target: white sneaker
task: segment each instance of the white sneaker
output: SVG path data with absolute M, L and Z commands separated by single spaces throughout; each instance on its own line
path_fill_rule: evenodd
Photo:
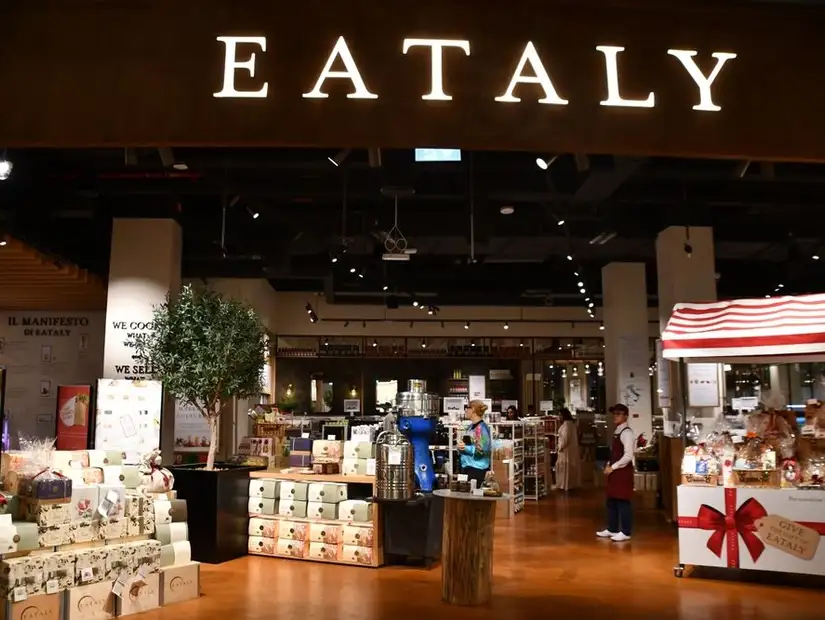
M 631 536 L 625 535 L 625 534 L 620 532 L 620 533 L 611 536 L 611 540 L 614 542 L 622 542 L 629 541 L 631 540 Z
M 596 533 L 596 536 L 600 538 L 612 538 L 618 535 L 618 534 L 605 529 Z

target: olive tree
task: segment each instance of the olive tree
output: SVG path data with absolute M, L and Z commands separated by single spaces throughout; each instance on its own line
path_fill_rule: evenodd
M 142 336 L 135 343 L 137 357 L 150 367 L 153 377 L 162 382 L 167 393 L 195 407 L 208 421 L 210 432 L 210 442 L 206 470 L 214 469 L 221 403 L 232 398 L 246 399 L 258 396 L 262 390 L 262 373 L 267 347 L 267 332 L 251 307 L 208 289 L 196 289 L 190 285 L 183 286 L 178 295 L 153 308 L 153 331 Z

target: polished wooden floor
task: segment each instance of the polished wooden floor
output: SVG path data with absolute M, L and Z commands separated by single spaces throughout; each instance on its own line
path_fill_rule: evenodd
M 674 578 L 672 568 L 677 558 L 674 532 L 655 513 L 637 514 L 639 524 L 633 542 L 620 545 L 595 539 L 594 532 L 602 527 L 602 510 L 598 495 L 554 495 L 537 504 L 530 504 L 512 521 L 497 521 L 494 600 L 488 608 L 455 608 L 441 603 L 440 569 L 426 570 L 392 567 L 372 569 L 256 557 L 248 557 L 218 566 L 202 566 L 202 598 L 145 614 L 147 620 L 180 618 L 242 620 L 365 620 L 417 618 L 421 620 L 460 619 L 484 620 L 565 618 L 572 620 L 674 619 L 695 620 L 825 620 L 825 592 L 820 581 L 800 588 L 796 579 L 767 575 L 740 575 L 736 581 L 718 581 L 719 574 Z

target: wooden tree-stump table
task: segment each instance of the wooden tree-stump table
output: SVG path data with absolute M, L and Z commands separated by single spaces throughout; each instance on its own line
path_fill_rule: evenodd
M 493 538 L 496 515 L 496 501 L 509 501 L 510 496 L 488 497 L 445 490 L 437 490 L 433 493 L 445 500 L 442 548 L 442 597 L 445 602 L 458 605 L 481 605 L 487 603 L 491 596 L 493 551 Z

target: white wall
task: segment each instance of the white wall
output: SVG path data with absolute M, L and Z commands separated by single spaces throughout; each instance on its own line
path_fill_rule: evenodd
M 602 337 L 605 333 L 600 331 L 601 311 L 597 312 L 595 321 L 589 318 L 585 308 L 529 307 L 521 308 L 489 306 L 443 307 L 436 317 L 430 316 L 424 311 L 411 307 L 389 310 L 380 305 L 374 306 L 331 304 L 320 294 L 277 292 L 275 296 L 276 316 L 274 331 L 277 335 L 308 336 L 440 337 L 465 338 L 486 337 L 531 338 L 561 337 L 568 338 Z M 650 337 L 658 337 L 657 309 L 649 309 Z M 314 324 L 309 321 L 305 306 L 311 304 L 320 320 Z M 469 331 L 464 329 L 464 321 L 472 323 Z M 507 331 L 503 329 L 504 321 L 509 321 L 510 327 Z M 351 321 L 347 328 L 342 321 Z M 441 327 L 440 320 L 457 322 L 446 322 Z M 362 326 L 364 320 L 371 321 Z M 495 321 L 483 323 L 473 321 Z
M 14 446 L 19 433 L 29 436 L 54 437 L 57 386 L 75 384 L 95 386 L 97 379 L 102 376 L 105 313 L 59 312 L 0 312 L 0 365 L 7 367 L 5 411 L 9 419 L 10 437 Z

